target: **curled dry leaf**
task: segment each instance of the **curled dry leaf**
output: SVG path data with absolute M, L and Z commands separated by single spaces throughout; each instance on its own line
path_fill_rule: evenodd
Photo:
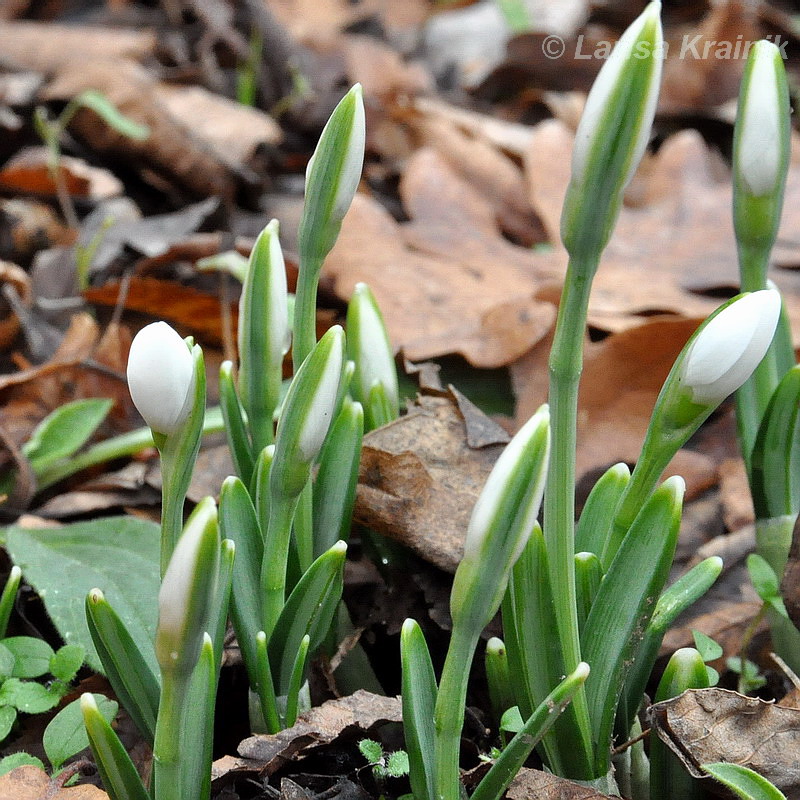
M 95 60 L 116 59 L 129 59 L 142 60 L 155 54 L 157 38 L 154 30 L 130 30 L 114 27 L 75 25 L 64 25 L 26 21 L 4 23 L 0 28 L 0 49 L 4 59 L 18 67 L 48 74 L 53 73 L 68 61 L 80 61 L 86 65 Z
M 60 785 L 57 778 L 51 779 L 42 769 L 29 765 L 16 768 L 0 777 L 0 797 L 18 800 L 108 800 L 108 795 L 96 786 L 85 784 L 66 788 Z
M 454 397 L 421 397 L 410 407 L 407 415 L 365 436 L 363 446 L 354 516 L 357 521 L 408 546 L 424 559 L 447 571 L 454 572 L 463 554 L 463 544 L 472 509 L 494 463 L 508 440 L 508 435 L 470 404 L 464 417 Z M 467 426 L 482 443 L 481 447 L 470 447 L 467 440 Z
M 157 81 L 135 61 L 120 59 L 76 63 L 66 62 L 43 92 L 45 99 L 67 101 L 90 89 L 101 92 L 118 110 L 138 123 L 148 126 L 150 134 L 145 140 L 133 140 L 115 131 L 89 109 L 81 109 L 74 118 L 69 128 L 90 144 L 95 152 L 136 162 L 142 170 L 149 170 L 195 194 L 205 196 L 233 197 L 236 185 L 234 170 L 191 131 L 191 121 L 183 121 L 173 116 L 168 109 L 155 95 Z
M 692 775 L 698 778 L 707 777 L 698 767 L 702 764 L 722 761 L 739 764 L 754 770 L 769 780 L 790 798 L 800 795 L 800 709 L 786 707 L 718 688 L 689 690 L 676 698 L 652 705 L 648 712 L 650 724 L 659 737 L 674 753 Z
M 288 760 L 300 755 L 312 747 L 332 743 L 349 729 L 359 732 L 361 738 L 375 726 L 388 722 L 402 722 L 401 702 L 399 698 L 383 697 L 361 689 L 349 696 L 328 701 L 302 715 L 293 727 L 272 735 L 254 735 L 242 741 L 238 749 L 239 755 L 260 769 L 262 776 L 271 774 Z M 215 781 L 222 776 L 216 763 L 212 775 Z

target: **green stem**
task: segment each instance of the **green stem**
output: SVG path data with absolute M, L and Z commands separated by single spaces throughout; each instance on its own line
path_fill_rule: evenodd
M 548 477 L 544 500 L 545 538 L 556 618 L 565 670 L 568 674 L 574 671 L 581 661 L 574 572 L 575 466 L 578 392 L 583 360 L 584 335 L 591 283 L 600 255 L 589 258 L 571 258 L 565 279 L 549 363 L 550 381 L 549 397 L 552 440 Z M 591 751 L 591 730 L 584 691 L 579 691 L 573 701 L 581 739 L 580 744 L 588 755 Z
M 185 706 L 185 702 L 189 686 L 189 680 L 187 676 L 172 674 L 162 671 L 162 684 L 153 752 L 153 776 L 156 787 L 156 800 L 184 800 L 181 782 L 181 735 Z
M 292 353 L 295 374 L 316 343 L 316 312 L 317 290 L 320 272 L 322 267 L 322 259 L 313 262 L 304 260 L 301 264 L 295 295 Z
M 37 490 L 41 491 L 81 471 L 108 461 L 129 456 L 154 445 L 152 434 L 148 426 L 106 440 L 95 445 L 75 456 L 49 466 L 37 476 Z M 214 406 L 206 411 L 203 434 L 219 433 L 225 429 L 220 408 Z
M 160 565 L 162 579 L 166 571 L 171 557 L 183 529 L 183 513 L 185 501 L 185 496 L 180 490 L 176 491 L 175 482 L 176 474 L 180 468 L 166 448 L 159 448 L 161 457 L 162 491 L 161 536 Z
M 296 496 L 288 498 L 273 498 L 270 507 L 269 521 L 264 546 L 264 555 L 261 572 L 263 607 L 263 628 L 268 641 L 284 607 L 286 596 L 286 577 L 292 524 L 298 500 Z
M 313 506 L 313 485 L 310 479 L 300 495 L 294 518 L 294 533 L 301 576 L 310 566 L 314 559 Z
M 451 639 L 442 673 L 434 714 L 436 779 L 437 783 L 436 797 L 440 800 L 460 800 L 461 790 L 459 766 L 460 740 L 463 726 L 469 673 L 480 631 L 473 631 L 456 624 L 453 629 Z

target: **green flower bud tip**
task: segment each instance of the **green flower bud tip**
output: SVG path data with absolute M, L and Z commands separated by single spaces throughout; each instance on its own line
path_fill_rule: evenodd
M 337 107 L 323 129 L 318 145 L 307 166 L 306 175 L 306 192 L 313 188 L 317 192 L 323 184 L 336 187 L 327 222 L 340 223 L 349 208 L 359 183 L 363 167 L 365 143 L 365 115 L 363 101 L 363 91 L 360 84 L 355 84 Z M 329 139 L 336 135 L 341 125 L 344 129 L 341 145 L 344 155 L 335 166 L 334 174 L 314 174 L 318 155 Z M 334 161 L 321 165 L 320 173 L 330 172 Z
M 610 56 L 603 65 L 590 91 L 576 134 L 572 160 L 573 181 L 579 183 L 584 179 L 590 161 L 596 153 L 605 151 L 616 132 L 608 129 L 606 118 L 611 110 L 627 97 L 620 98 L 620 91 L 626 84 L 632 61 L 650 60 L 652 66 L 645 86 L 636 88 L 641 97 L 637 102 L 639 113 L 633 121 L 634 126 L 623 179 L 618 191 L 625 187 L 632 177 L 646 148 L 657 104 L 663 58 L 663 39 L 660 18 L 661 2 L 652 2 L 622 35 Z
M 216 582 L 220 548 L 216 505 L 210 496 L 200 502 L 192 513 L 176 546 L 163 579 L 158 598 L 159 615 L 155 643 L 156 655 L 162 670 L 192 671 L 198 659 Z
M 525 499 L 527 503 L 523 510 L 524 516 L 520 524 L 514 524 L 514 531 L 520 537 L 514 546 L 511 564 L 515 562 L 525 546 L 528 536 L 533 529 L 539 509 L 543 492 L 550 448 L 549 409 L 547 405 L 543 405 L 516 434 L 506 447 L 495 464 L 473 510 L 466 537 L 464 549 L 464 560 L 479 559 L 482 548 L 496 526 L 498 515 L 504 511 L 509 499 L 506 495 L 514 489 L 521 470 L 534 465 L 536 472 L 531 477 L 531 483 L 522 488 L 528 495 Z M 539 463 L 533 464 L 528 459 L 536 459 Z
M 724 308 L 705 325 L 695 338 L 684 360 L 680 378 L 681 383 L 690 390 L 692 402 L 702 405 L 716 405 L 743 385 L 763 358 L 772 340 L 781 313 L 781 299 L 778 291 L 767 289 L 744 295 Z
M 737 123 L 741 130 L 735 151 L 735 167 L 746 189 L 754 196 L 763 196 L 780 190 L 782 183 L 782 163 L 788 156 L 788 130 L 784 124 L 789 114 L 785 72 L 780 49 L 771 42 L 763 40 L 753 46 L 743 83 Z
M 279 239 L 279 223 L 274 218 L 261 232 L 252 249 L 249 266 L 240 298 L 238 332 L 240 346 L 249 340 L 248 325 L 253 321 L 248 318 L 253 315 L 268 326 L 269 358 L 272 365 L 281 363 L 291 344 L 291 328 L 289 322 L 285 263 Z M 252 293 L 248 282 L 254 278 L 268 281 L 269 294 L 266 309 L 247 307 Z M 264 271 L 256 270 L 253 261 L 263 259 L 266 267 Z M 255 369 L 259 365 L 250 365 Z
M 298 448 L 303 459 L 308 462 L 314 461 L 321 450 L 335 411 L 345 355 L 344 330 L 339 325 L 331 327 L 320 342 L 321 346 L 327 337 L 328 341 L 326 357 L 319 369 L 311 403 L 307 405 L 298 432 Z
M 131 397 L 137 409 L 147 424 L 154 432 L 166 435 L 176 432 L 189 414 L 193 402 L 195 375 L 192 352 L 185 342 L 172 327 L 163 321 L 149 324 L 138 332 L 131 345 L 127 368 L 127 378 Z
M 372 387 L 377 383 L 381 384 L 393 409 L 399 409 L 399 393 L 397 375 L 391 346 L 382 316 L 376 300 L 367 284 L 359 282 L 355 287 L 348 307 L 347 322 L 349 355 L 356 365 L 356 377 L 360 399 L 365 402 L 369 397 Z
M 95 714 L 99 713 L 96 701 L 92 693 L 88 692 L 84 692 L 80 698 L 80 705 L 82 713 L 84 716 L 88 714 Z

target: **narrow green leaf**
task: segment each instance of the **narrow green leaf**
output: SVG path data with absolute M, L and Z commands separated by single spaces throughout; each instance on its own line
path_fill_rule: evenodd
M 53 771 L 58 771 L 67 760 L 89 746 L 89 742 L 81 710 L 80 699 L 76 699 L 61 710 L 49 723 L 44 732 L 42 742 L 46 754 L 52 766 Z M 112 722 L 118 711 L 118 703 L 96 693 L 94 697 L 99 712 L 108 723 Z
M 414 620 L 408 619 L 404 622 L 401 632 L 402 700 L 405 741 L 409 760 L 409 774 L 412 790 L 416 800 L 436 800 L 435 734 L 433 720 L 437 694 L 438 690 L 428 648 L 419 625 Z
M 751 486 L 757 519 L 766 519 L 797 513 L 800 508 L 800 473 L 797 469 L 800 444 L 800 364 L 789 370 L 781 380 L 771 397 L 756 435 L 751 458 Z
M 601 558 L 606 553 L 619 503 L 630 480 L 630 470 L 626 464 L 620 463 L 609 468 L 596 482 L 585 503 L 576 527 L 575 540 L 575 552 L 591 552 Z
M 487 642 L 485 654 L 485 665 L 491 708 L 495 721 L 499 722 L 507 709 L 515 706 L 514 694 L 509 669 L 508 655 L 503 641 L 497 637 L 493 637 Z
M 314 561 L 298 583 L 287 600 L 270 637 L 269 652 L 277 695 L 287 694 L 302 640 L 308 634 L 311 638 L 310 647 L 312 651 L 319 645 L 328 631 L 337 604 L 341 596 L 343 571 L 346 552 L 345 542 L 339 542 Z
M 243 482 L 236 477 L 229 477 L 223 482 L 220 494 L 219 523 L 222 537 L 234 541 L 236 548 L 236 556 L 234 560 L 230 611 L 233 624 L 251 682 L 255 682 L 256 666 L 256 635 L 261 628 L 260 575 L 263 556 L 263 537 L 250 496 Z
M 719 762 L 701 765 L 701 769 L 723 784 L 744 800 L 786 800 L 786 796 L 767 779 L 750 769 L 737 764 Z
M 339 540 L 348 541 L 350 533 L 364 427 L 364 417 L 361 405 L 345 398 L 338 416 L 327 437 L 320 456 L 320 465 L 314 484 L 313 501 L 314 551 L 315 557 L 326 551 Z
M 277 701 L 269 658 L 266 633 L 259 631 L 256 637 L 256 645 L 255 649 L 256 657 L 255 690 L 259 697 L 263 717 L 269 733 L 276 733 L 281 730 L 281 725 L 277 705 Z
M 107 399 L 93 398 L 74 401 L 61 406 L 46 417 L 35 429 L 29 441 L 23 445 L 22 450 L 37 474 L 62 459 L 69 458 L 86 443 L 106 417 L 113 404 L 113 400 Z
M 233 378 L 233 366 L 230 361 L 225 361 L 221 365 L 219 373 L 219 382 L 220 404 L 224 421 L 228 444 L 237 474 L 246 485 L 250 485 L 252 478 L 254 466 L 254 457 L 243 410 Z
M 776 597 L 780 597 L 779 579 L 772 568 L 763 557 L 755 553 L 751 553 L 746 560 L 746 564 L 751 581 L 756 592 L 763 602 L 768 602 Z
M 135 121 L 121 112 L 111 101 L 108 97 L 96 90 L 86 90 L 75 98 L 74 103 L 91 109 L 102 118 L 104 122 L 121 135 L 134 140 L 143 140 L 148 138 L 151 130 L 146 126 Z
M 636 518 L 603 579 L 583 631 L 582 652 L 587 663 L 598 667 L 586 687 L 587 702 L 594 735 L 598 772 L 606 772 L 613 722 L 626 671 L 644 635 L 657 599 L 667 578 L 676 546 L 680 520 L 683 483 L 680 478 L 671 478 L 655 491 Z
M 93 696 L 85 693 L 80 701 L 83 718 L 91 749 L 106 791 L 112 800 L 151 800 L 149 795 L 129 756 L 112 727 L 101 713 Z
M 0 596 L 0 639 L 3 639 L 6 635 L 8 623 L 12 612 L 21 580 L 22 573 L 20 568 L 15 564 L 11 569 L 6 583 Z
M 576 603 L 579 631 L 582 631 L 601 583 L 603 576 L 600 559 L 592 552 L 578 552 L 575 557 Z
M 99 590 L 94 589 L 86 596 L 85 607 L 86 618 L 92 640 L 111 686 L 147 742 L 152 746 L 154 740 L 160 693 L 159 673 L 150 666 L 155 660 L 152 643 L 147 641 L 147 655 L 143 654 L 132 638 L 123 622 Z
M 472 796 L 472 800 L 498 800 L 536 745 L 557 720 L 563 710 L 582 687 L 589 673 L 589 666 L 585 663 L 580 663 L 574 672 L 561 681 L 537 708 L 506 747 L 479 784 Z
M 305 635 L 301 640 L 291 672 L 286 697 L 286 708 L 284 716 L 284 723 L 287 728 L 291 727 L 295 724 L 298 714 L 298 702 L 308 657 L 310 640 L 309 636 Z

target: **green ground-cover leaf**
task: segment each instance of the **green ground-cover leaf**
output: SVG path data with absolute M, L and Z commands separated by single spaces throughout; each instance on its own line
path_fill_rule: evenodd
M 85 596 L 94 587 L 100 588 L 125 624 L 135 643 L 153 642 L 157 616 L 157 596 L 160 584 L 159 571 L 160 534 L 158 525 L 131 517 L 115 517 L 69 525 L 58 529 L 25 529 L 14 526 L 5 530 L 8 549 L 15 563 L 21 567 L 26 579 L 42 597 L 49 615 L 67 644 L 81 644 L 86 649 L 86 662 L 92 669 L 103 672 L 89 632 L 84 611 Z M 157 675 L 158 669 L 152 655 L 152 647 L 142 647 L 147 657 L 153 660 L 151 668 Z

